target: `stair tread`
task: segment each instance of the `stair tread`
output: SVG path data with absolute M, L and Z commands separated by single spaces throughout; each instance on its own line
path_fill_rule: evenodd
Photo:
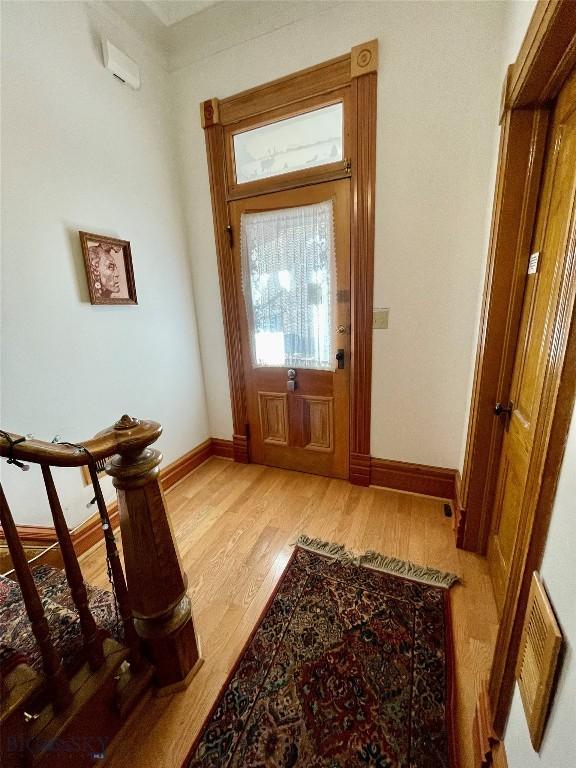
M 52 641 L 63 659 L 64 667 L 72 673 L 84 659 L 79 618 L 74 605 L 64 572 L 50 566 L 39 566 L 32 571 L 49 624 Z M 39 673 L 42 669 L 41 657 L 27 617 L 19 584 L 0 575 L 0 672 L 5 675 L 16 666 L 25 663 Z M 97 625 L 108 635 L 122 643 L 121 625 L 117 620 L 112 593 L 86 584 L 91 610 Z

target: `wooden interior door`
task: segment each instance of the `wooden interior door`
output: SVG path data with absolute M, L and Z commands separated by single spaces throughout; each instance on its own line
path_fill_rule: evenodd
M 574 228 L 576 177 L 576 74 L 573 74 L 560 94 L 554 114 L 539 203 L 536 226 L 527 278 L 509 403 L 502 404 L 498 418 L 506 419 L 506 431 L 502 448 L 488 550 L 488 557 L 498 610 L 502 612 L 519 532 L 522 525 L 531 460 L 539 450 L 539 436 L 535 429 L 541 402 L 546 364 L 555 353 L 551 329 L 559 297 L 562 264 L 569 248 L 574 248 Z
M 349 179 L 343 179 L 239 200 L 230 204 L 237 297 L 240 304 L 240 325 L 250 442 L 250 458 L 252 462 L 347 479 L 349 459 L 350 279 L 350 234 Z M 301 216 L 306 224 L 285 225 Z M 311 214 L 319 210 L 325 218 L 316 219 Z M 274 263 L 267 262 L 269 252 L 274 252 Z

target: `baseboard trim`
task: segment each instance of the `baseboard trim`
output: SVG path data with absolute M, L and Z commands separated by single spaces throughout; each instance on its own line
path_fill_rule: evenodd
M 458 470 L 389 460 L 355 454 L 351 463 L 350 482 L 361 485 L 373 485 L 385 488 L 429 496 L 449 501 L 454 511 L 454 526 L 458 542 L 463 533 L 463 513 L 460 502 L 460 476 Z M 212 456 L 237 460 L 239 441 L 235 434 L 234 441 L 217 438 L 209 438 L 181 457 L 160 470 L 160 477 L 164 491 L 167 491 L 197 468 Z M 96 513 L 70 532 L 77 555 L 81 555 L 102 539 L 100 517 Z M 58 542 L 54 527 L 21 525 L 17 529 L 22 543 L 31 546 L 48 546 Z M 119 526 L 119 514 L 117 500 L 108 504 L 108 513 L 113 527 Z M 247 457 L 241 449 L 239 460 L 246 461 Z M 0 527 L 0 545 L 3 541 L 3 533 Z
M 466 516 L 466 512 L 463 508 L 461 490 L 461 480 L 460 473 L 457 472 L 455 483 L 455 493 L 453 502 L 454 522 L 454 530 L 457 547 L 463 549 L 464 547 L 464 540 Z
M 212 455 L 232 460 L 234 459 L 234 454 L 233 441 L 219 438 L 211 438 Z
M 178 459 L 162 468 L 160 474 L 163 490 L 167 491 L 197 468 L 212 456 L 216 456 L 224 458 L 233 458 L 233 441 L 216 438 L 209 438 Z M 103 539 L 99 514 L 95 513 L 77 527 L 71 530 L 71 536 L 77 556 L 79 556 Z M 41 548 L 56 544 L 58 540 L 54 527 L 46 526 L 17 525 L 20 540 L 28 548 L 36 547 Z M 119 526 L 119 513 L 117 501 L 113 500 L 107 507 L 112 528 Z M 0 547 L 6 542 L 0 527 Z
M 235 434 L 233 436 L 233 456 L 235 462 L 242 463 L 249 463 L 249 448 L 247 435 Z
M 370 464 L 370 484 L 381 487 L 412 493 L 425 495 L 449 501 L 455 512 L 459 502 L 459 470 L 383 459 L 372 457 Z
M 369 454 L 350 453 L 349 462 L 349 480 L 352 484 L 366 487 L 370 485 L 371 479 L 371 462 L 372 460 Z
M 165 492 L 212 456 L 212 440 L 209 438 L 178 459 L 160 470 L 160 479 Z
M 19 537 L 23 544 L 34 545 L 48 545 L 57 541 L 55 530 L 53 527 L 45 526 L 17 525 L 17 529 Z M 5 538 L 2 530 L 0 527 L 0 542 L 4 542 Z

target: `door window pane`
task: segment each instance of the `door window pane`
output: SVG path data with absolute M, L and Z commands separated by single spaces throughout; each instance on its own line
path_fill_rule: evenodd
M 333 323 L 336 284 L 333 217 L 333 204 L 331 200 L 317 204 L 280 210 L 241 214 L 241 231 L 242 279 L 250 331 L 253 363 L 256 367 L 289 367 L 334 370 Z
M 343 107 L 342 102 L 234 135 L 234 148 L 236 179 L 239 184 L 343 160 Z

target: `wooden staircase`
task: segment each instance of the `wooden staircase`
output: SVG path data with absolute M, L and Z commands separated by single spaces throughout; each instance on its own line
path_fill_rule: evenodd
M 0 763 L 8 768 L 26 766 L 89 766 L 102 759 L 125 719 L 152 684 L 163 694 L 185 687 L 201 662 L 186 587 L 158 476 L 161 454 L 149 446 L 162 434 L 159 423 L 122 417 L 117 423 L 81 445 L 47 443 L 4 432 L 0 438 L 0 455 L 21 469 L 25 462 L 40 464 L 59 545 L 49 559 L 59 561 L 60 569 L 28 562 L 6 498 L 0 484 L 0 521 L 14 567 L 11 578 L 0 577 L 0 667 L 3 671 L 0 712 Z M 86 465 L 90 472 L 101 519 L 112 592 L 85 585 L 51 473 L 51 466 L 76 467 Z M 124 571 L 97 477 L 97 465 L 104 461 L 117 489 L 125 567 Z

